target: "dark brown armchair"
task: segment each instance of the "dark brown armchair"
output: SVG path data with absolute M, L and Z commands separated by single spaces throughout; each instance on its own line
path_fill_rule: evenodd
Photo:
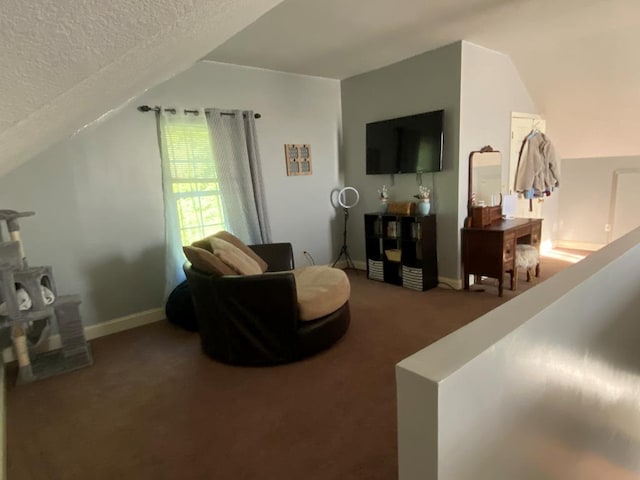
M 290 271 L 294 266 L 292 247 L 290 243 L 274 243 L 249 247 L 270 265 L 265 273 L 258 275 L 236 275 L 216 276 L 196 270 L 188 261 L 184 267 L 198 322 L 203 350 L 210 356 L 225 363 L 240 365 L 270 365 L 294 361 L 328 348 L 344 335 L 349 325 L 350 319 L 348 302 L 333 312 L 320 318 L 300 321 L 295 275 Z

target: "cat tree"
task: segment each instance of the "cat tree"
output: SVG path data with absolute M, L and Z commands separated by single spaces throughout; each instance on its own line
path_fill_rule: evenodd
M 5 222 L 11 241 L 0 241 L 0 329 L 10 330 L 11 338 L 19 367 L 17 384 L 25 383 L 84 367 L 93 364 L 89 346 L 86 341 L 79 310 L 80 300 L 76 295 L 58 296 L 52 272 L 51 266 L 28 267 L 20 234 L 18 218 L 33 216 L 35 212 L 18 212 L 11 210 L 0 210 L 0 222 Z M 61 349 L 41 353 L 37 353 L 37 347 L 47 338 L 53 321 L 57 326 L 61 342 Z

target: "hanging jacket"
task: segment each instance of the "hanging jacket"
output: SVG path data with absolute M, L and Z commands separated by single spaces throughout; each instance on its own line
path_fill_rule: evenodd
M 520 192 L 525 192 L 533 188 L 536 195 L 542 195 L 546 192 L 551 192 L 554 188 L 559 186 L 559 166 L 553 145 L 543 133 L 538 132 L 527 137 L 524 147 L 521 152 L 516 175 L 515 187 L 515 191 Z

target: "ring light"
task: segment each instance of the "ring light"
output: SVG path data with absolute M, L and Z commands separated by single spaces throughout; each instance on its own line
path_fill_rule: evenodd
M 359 200 L 359 192 L 353 187 L 348 186 L 343 188 L 339 191 L 338 198 L 338 202 L 340 206 L 346 209 L 351 208 L 358 204 Z M 347 203 L 347 198 L 346 193 L 352 191 L 355 195 L 355 200 L 351 203 Z
M 346 267 L 354 269 L 355 266 L 350 256 L 347 244 L 347 225 L 349 216 L 349 212 L 348 210 L 358 204 L 359 200 L 359 192 L 353 187 L 347 186 L 340 190 L 337 196 L 337 200 L 339 204 L 343 209 L 344 215 L 343 243 L 339 254 L 332 266 L 336 265 L 340 259 L 344 256 L 346 263 Z M 347 192 L 352 192 L 355 196 L 352 202 L 348 203 L 347 196 Z

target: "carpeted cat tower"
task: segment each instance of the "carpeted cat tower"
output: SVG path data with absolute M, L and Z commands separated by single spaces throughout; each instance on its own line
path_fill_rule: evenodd
M 4 331 L 2 337 L 5 343 L 12 343 L 19 366 L 17 384 L 23 384 L 87 366 L 93 363 L 89 346 L 86 341 L 79 310 L 80 300 L 76 295 L 58 296 L 52 272 L 51 266 L 28 267 L 23 245 L 20 237 L 19 218 L 33 216 L 35 212 L 18 212 L 11 210 L 0 210 L 0 222 L 5 222 L 11 241 L 0 241 L 0 330 Z M 38 353 L 38 347 L 49 338 L 53 322 L 57 327 L 61 342 L 61 349 Z M 4 348 L 10 345 L 4 344 L 0 346 Z

